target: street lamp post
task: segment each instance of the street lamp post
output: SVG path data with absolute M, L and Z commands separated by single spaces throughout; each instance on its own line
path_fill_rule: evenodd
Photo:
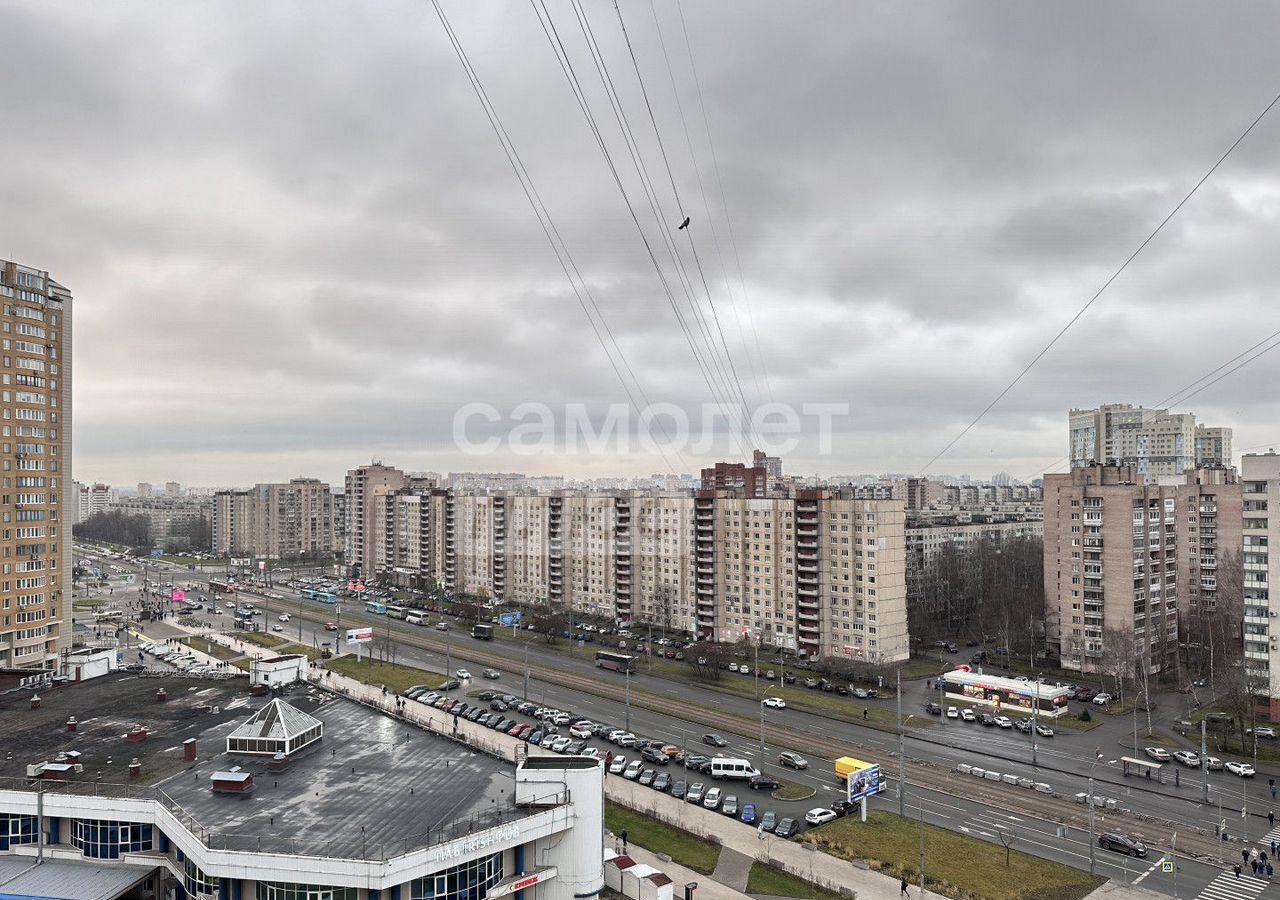
M 523 698 L 527 703 L 529 695 L 529 679 L 528 642 L 526 641 L 523 646 L 524 660 L 524 685 Z
M 1096 757 L 1089 770 L 1088 793 L 1089 857 L 1091 875 L 1096 875 L 1095 850 L 1094 815 L 1094 780 L 1093 776 L 1094 768 L 1103 755 L 1099 748 L 1096 752 Z
M 630 717 L 631 713 L 630 706 L 630 666 L 628 665 L 625 670 L 625 721 L 624 728 L 628 733 L 630 730 Z
M 760 744 L 761 760 L 763 765 L 763 756 L 765 752 L 765 705 L 763 701 L 759 701 L 758 705 L 760 713 Z
M 1040 699 L 1042 679 L 1042 675 L 1038 673 L 1035 685 L 1035 692 L 1033 696 L 1032 737 L 1032 760 L 1033 768 L 1038 766 L 1038 760 L 1037 756 L 1038 748 L 1038 711 Z
M 898 796 L 899 816 L 905 816 L 905 723 L 902 718 L 901 674 L 899 669 L 896 673 L 896 715 L 899 734 L 899 765 Z

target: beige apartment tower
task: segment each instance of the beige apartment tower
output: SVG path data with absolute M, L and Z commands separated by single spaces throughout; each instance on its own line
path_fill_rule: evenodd
M 1270 597 L 1270 574 L 1280 572 L 1280 454 L 1271 451 L 1264 454 L 1245 454 L 1242 459 L 1241 475 L 1243 495 L 1243 616 L 1244 664 L 1251 688 L 1272 721 L 1280 720 L 1280 629 L 1275 622 L 1280 609 L 1280 597 Z M 1274 517 L 1270 514 L 1273 509 L 1278 511 Z
M 1194 414 L 1173 413 L 1166 409 L 1147 409 L 1126 404 L 1105 404 L 1095 409 L 1074 409 L 1069 412 L 1069 457 L 1072 470 L 1095 464 L 1132 466 L 1141 481 L 1151 482 L 1163 477 L 1181 477 L 1186 470 L 1201 466 L 1231 466 L 1231 428 L 1197 426 Z
M 4 470 L 0 533 L 0 668 L 42 668 L 55 666 L 60 651 L 70 647 L 71 505 L 77 503 L 70 471 L 72 456 L 72 298 L 68 290 L 37 269 L 0 259 L 0 326 L 3 330 L 2 378 L 0 460 Z
M 314 478 L 296 478 L 286 483 L 260 483 L 251 489 L 219 491 L 214 494 L 212 510 L 213 552 L 231 557 L 258 556 L 273 559 L 330 558 L 335 550 L 334 504 L 329 485 Z
M 1045 476 L 1044 566 L 1047 641 L 1058 648 L 1063 669 L 1129 676 L 1146 664 L 1152 674 L 1176 668 L 1179 648 L 1179 617 L 1217 606 L 1217 568 L 1221 553 L 1239 546 L 1241 491 L 1233 470 L 1217 467 L 1189 470 L 1180 477 L 1147 484 L 1136 466 L 1093 466 Z

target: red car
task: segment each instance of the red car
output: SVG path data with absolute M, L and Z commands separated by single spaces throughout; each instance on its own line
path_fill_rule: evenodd
M 339 629 L 335 622 L 324 622 L 324 631 L 330 631 L 335 632 Z

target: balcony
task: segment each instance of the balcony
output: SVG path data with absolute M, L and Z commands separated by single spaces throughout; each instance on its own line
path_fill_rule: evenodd
M 801 586 L 798 585 L 796 589 L 798 595 L 805 596 L 810 596 L 817 597 L 818 592 L 816 587 L 807 585 Z

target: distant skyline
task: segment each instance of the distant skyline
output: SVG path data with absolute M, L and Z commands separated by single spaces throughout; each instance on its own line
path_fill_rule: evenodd
M 652 452 L 468 456 L 454 447 L 454 413 L 473 400 L 509 413 L 524 402 L 583 403 L 596 421 L 627 398 L 539 228 L 430 6 L 413 2 L 243 5 L 12 0 L 0 5 L 0 106 L 20 113 L 22 127 L 0 146 L 0 247 L 5 257 L 45 269 L 74 293 L 75 478 L 124 485 L 160 478 L 210 486 L 285 480 L 300 473 L 338 484 L 346 469 L 376 456 L 404 469 L 634 477 L 668 469 Z M 1119 265 L 1277 91 L 1269 60 L 1280 8 L 1241 3 L 1028 4 L 1020 6 L 793 3 L 682 1 L 701 92 L 696 90 L 676 5 L 655 0 L 671 76 L 647 1 L 620 4 L 683 204 L 676 205 L 611 3 L 586 7 L 672 229 L 685 214 L 747 402 L 848 403 L 827 456 L 809 432 L 786 458 L 789 473 L 916 472 L 991 400 Z M 933 470 L 1035 477 L 1066 455 L 1068 409 L 1115 401 L 1151 406 L 1276 330 L 1274 236 L 1280 215 L 1280 120 L 1269 116 L 1074 328 Z M 711 397 L 634 226 L 528 3 L 443 4 L 645 395 L 692 411 Z M 1235 431 L 1235 454 L 1280 445 L 1280 354 L 1271 354 L 1175 408 Z M 569 5 L 549 3 L 650 238 L 661 246 Z M 705 455 L 669 460 L 675 472 L 738 457 L 726 440 Z

